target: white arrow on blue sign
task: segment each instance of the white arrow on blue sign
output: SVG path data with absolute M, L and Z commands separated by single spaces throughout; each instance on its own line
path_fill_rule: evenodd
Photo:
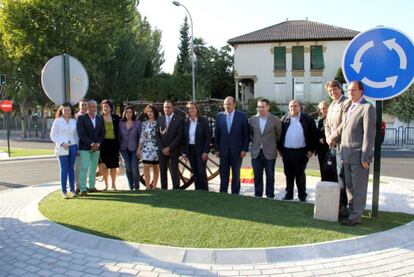
M 383 27 L 378 27 L 359 34 L 349 43 L 344 53 L 342 66 L 345 79 L 349 82 L 355 80 L 363 81 L 364 87 L 364 95 L 375 100 L 386 100 L 397 96 L 406 90 L 414 80 L 414 45 L 411 39 L 400 31 L 391 28 Z

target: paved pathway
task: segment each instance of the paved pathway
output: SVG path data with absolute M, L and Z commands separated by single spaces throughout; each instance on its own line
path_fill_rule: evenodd
M 324 275 L 335 276 L 385 276 L 414 275 L 414 222 L 388 231 L 352 239 L 308 245 L 274 248 L 244 249 L 190 249 L 136 244 L 102 238 L 74 231 L 49 221 L 40 214 L 37 205 L 42 198 L 57 188 L 56 184 L 46 184 L 0 192 L 0 276 L 163 276 L 253 276 L 257 275 L 272 276 L 320 276 Z M 414 181 L 392 178 L 383 178 L 382 191 L 381 207 L 386 207 L 390 210 L 399 210 L 414 213 Z M 314 199 L 312 185 L 316 178 L 310 178 L 310 200 Z M 243 192 L 248 195 L 252 192 L 251 186 L 243 186 Z M 282 188 L 277 187 L 278 196 L 282 193 Z M 125 180 L 121 180 L 120 186 L 125 186 Z M 217 186 L 213 184 L 211 188 L 215 190 Z

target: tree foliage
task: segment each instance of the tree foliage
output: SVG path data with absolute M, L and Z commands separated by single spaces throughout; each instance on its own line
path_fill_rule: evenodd
M 57 0 L 3 0 L 0 9 L 0 21 L 1 47 L 6 58 L 15 70 L 8 72 L 29 91 L 35 91 L 36 99 L 46 101 L 40 85 L 40 77 L 41 69 L 48 60 L 54 56 L 67 53 L 79 59 L 87 69 L 90 79 L 90 87 L 87 96 L 98 100 L 109 97 L 117 101 L 134 94 L 139 78 L 159 72 L 164 59 L 160 47 L 160 31 L 152 29 L 148 22 L 140 17 L 136 9 L 138 1 L 134 0 L 104 1 L 82 0 L 84 1 L 70 0 L 63 1 Z M 13 96 L 18 92 L 14 91 Z
M 390 100 L 385 102 L 384 106 L 384 110 L 389 113 L 399 118 L 403 122 L 408 123 L 414 120 L 414 85 L 411 85 L 405 92 L 398 96 Z
M 180 43 L 178 47 L 179 51 L 176 62 L 174 70 L 174 75 L 178 75 L 189 74 L 191 73 L 191 38 L 189 34 L 189 32 L 190 26 L 189 26 L 187 17 L 185 17 L 184 20 L 183 24 L 181 25 L 179 33 L 180 33 Z
M 137 95 L 136 99 L 158 102 L 162 101 L 166 99 L 171 99 L 175 101 L 180 100 L 187 100 L 191 99 L 192 92 L 191 83 L 191 75 L 173 75 L 164 73 L 148 78 L 142 79 L 139 83 L 137 90 Z
M 341 83 L 341 84 L 345 84 L 346 82 L 345 78 L 343 74 L 342 67 L 340 67 L 337 71 L 336 75 L 334 79 Z

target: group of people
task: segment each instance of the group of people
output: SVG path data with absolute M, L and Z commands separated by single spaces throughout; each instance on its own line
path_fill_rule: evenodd
M 257 114 L 248 119 L 244 113 L 235 110 L 235 103 L 233 97 L 227 97 L 224 101 L 224 112 L 218 114 L 216 122 L 215 133 L 216 148 L 217 154 L 220 159 L 220 192 L 228 192 L 230 167 L 232 172 L 231 185 L 231 192 L 237 195 L 240 191 L 240 170 L 242 161 L 250 147 L 251 159 L 254 175 L 255 197 L 262 197 L 264 192 L 263 174 L 266 176 L 266 182 L 265 193 L 268 198 L 274 198 L 275 176 L 275 165 L 278 154 L 282 157 L 286 182 L 285 194 L 282 200 L 292 200 L 294 196 L 294 184 L 296 183 L 298 197 L 301 202 L 307 201 L 305 169 L 309 160 L 314 154 L 318 155 L 322 181 L 338 182 L 341 188 L 339 208 L 339 216 L 345 219 L 340 224 L 351 226 L 361 223 L 362 215 L 366 204 L 369 167 L 372 160 L 375 135 L 376 114 L 375 107 L 363 98 L 364 89 L 361 81 L 351 81 L 348 87 L 349 97 L 345 97 L 341 84 L 337 81 L 333 80 L 327 82 L 325 87 L 332 102 L 330 106 L 325 100 L 318 104 L 320 116 L 317 127 L 314 119 L 301 111 L 301 104 L 297 99 L 289 102 L 289 111 L 280 119 L 269 112 L 270 104 L 268 100 L 264 98 L 259 99 L 257 105 Z M 329 162 L 334 162 L 334 171 L 331 166 L 326 166 Z M 329 157 L 333 159 L 328 161 Z
M 63 197 L 68 199 L 67 184 L 68 180 L 71 196 L 75 197 L 79 194 L 84 197 L 89 192 L 96 192 L 95 183 L 97 166 L 103 167 L 103 179 L 105 183 L 105 190 L 108 190 L 109 175 L 111 179 L 112 190 L 116 190 L 116 178 L 121 156 L 124 164 L 130 190 L 138 190 L 140 182 L 138 167 L 139 159 L 144 165 L 144 178 L 147 190 L 156 189 L 160 177 L 162 190 L 168 188 L 167 172 L 169 168 L 174 189 L 178 189 L 180 180 L 178 168 L 178 160 L 181 155 L 188 159 L 193 169 L 196 189 L 208 190 L 206 169 L 210 140 L 209 123 L 207 119 L 200 116 L 200 111 L 198 105 L 192 101 L 187 104 L 188 117 L 186 121 L 174 114 L 173 102 L 168 100 L 163 104 L 164 115 L 160 117 L 155 105 L 149 105 L 144 109 L 145 121 L 141 122 L 137 120 L 135 109 L 131 106 L 125 106 L 121 117 L 115 114 L 113 104 L 108 100 L 102 100 L 101 105 L 101 114 L 97 114 L 97 103 L 93 100 L 82 100 L 79 104 L 79 112 L 75 114 L 70 104 L 61 105 L 58 110 L 52 126 L 50 136 L 56 147 L 65 151 L 56 151 L 60 167 L 60 178 Z
M 282 157 L 286 182 L 284 200 L 292 200 L 294 196 L 294 184 L 296 183 L 299 200 L 305 203 L 307 199 L 305 170 L 310 157 L 316 153 L 319 157 L 322 181 L 339 182 L 341 186 L 340 215 L 347 219 L 342 224 L 351 226 L 360 223 L 366 200 L 369 166 L 372 159 L 372 151 L 375 134 L 375 108 L 363 98 L 363 84 L 356 80 L 349 84 L 349 100 L 345 97 L 340 83 L 336 81 L 328 81 L 325 87 L 332 101 L 330 105 L 326 102 L 319 103 L 320 118 L 317 127 L 314 119 L 301 111 L 301 103 L 297 100 L 290 101 L 288 113 L 280 119 L 270 113 L 270 101 L 264 98 L 259 99 L 257 106 L 258 113 L 249 119 L 245 113 L 237 111 L 234 97 L 227 97 L 223 102 L 224 111 L 217 114 L 214 129 L 215 152 L 220 161 L 220 192 L 227 193 L 231 182 L 231 194 L 240 194 L 240 171 L 243 159 L 250 149 L 254 177 L 255 197 L 261 197 L 265 193 L 267 198 L 274 198 L 275 176 L 275 165 L 278 154 Z M 62 105 L 58 110 L 51 132 L 51 138 L 57 146 L 68 150 L 67 154 L 58 156 L 63 197 L 67 198 L 67 179 L 72 196 L 76 196 L 75 179 L 82 196 L 95 191 L 95 174 L 98 163 L 104 164 L 107 169 L 104 175 L 105 189 L 108 190 L 108 180 L 111 175 L 112 187 L 116 191 L 116 177 L 121 155 L 124 162 L 130 190 L 139 189 L 140 176 L 138 170 L 138 161 L 142 160 L 144 167 L 144 177 L 147 190 L 156 189 L 159 177 L 162 189 L 168 189 L 168 171 L 170 171 L 173 189 L 180 189 L 179 156 L 189 161 L 194 179 L 195 190 L 208 190 L 208 180 L 206 171 L 207 161 L 209 157 L 211 136 L 209 120 L 201 115 L 199 107 L 195 102 L 189 101 L 186 106 L 187 117 L 184 119 L 174 113 L 174 103 L 168 99 L 163 105 L 164 114 L 160 117 L 154 105 L 148 105 L 144 110 L 146 120 L 142 122 L 137 120 L 134 108 L 130 106 L 125 107 L 121 118 L 115 114 L 112 103 L 108 100 L 101 101 L 102 116 L 97 114 L 97 104 L 94 100 L 84 101 L 79 103 L 80 111 L 74 115 L 71 105 Z M 336 169 L 334 174 L 323 171 L 328 151 L 336 160 Z M 266 176 L 265 192 L 263 174 Z
M 361 223 L 362 215 L 366 204 L 369 169 L 373 156 L 373 149 L 376 133 L 376 111 L 373 105 L 364 99 L 364 87 L 362 81 L 351 81 L 348 87 L 348 100 L 344 95 L 341 84 L 337 81 L 333 80 L 326 83 L 325 87 L 332 101 L 329 106 L 324 102 L 319 103 L 320 118 L 318 124 L 318 145 L 317 150 L 321 171 L 322 181 L 329 181 L 338 182 L 341 187 L 339 209 L 339 215 L 345 218 L 342 224 L 348 226 L 352 226 Z M 331 171 L 326 171 L 324 166 L 326 154 L 331 154 L 336 165 L 336 171 L 334 175 Z

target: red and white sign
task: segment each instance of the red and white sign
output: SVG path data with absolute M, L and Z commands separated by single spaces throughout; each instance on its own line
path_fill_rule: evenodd
M 0 109 L 4 112 L 10 112 L 13 108 L 13 102 L 9 100 L 2 100 L 4 101 L 0 102 Z

